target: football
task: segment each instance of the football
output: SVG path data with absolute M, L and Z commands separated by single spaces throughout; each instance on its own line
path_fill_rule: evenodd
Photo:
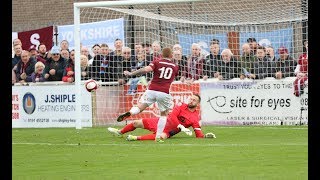
M 91 92 L 97 89 L 98 88 L 98 84 L 95 80 L 91 79 L 85 82 L 85 87 L 88 92 Z

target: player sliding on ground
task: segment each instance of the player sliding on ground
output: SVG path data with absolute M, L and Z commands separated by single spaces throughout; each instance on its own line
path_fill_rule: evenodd
M 185 128 L 192 126 L 194 130 L 195 134 L 197 138 L 216 138 L 213 133 L 207 133 L 204 135 L 199 124 L 200 116 L 199 112 L 197 108 L 201 100 L 200 95 L 194 94 L 190 99 L 188 104 L 177 105 L 169 115 L 167 121 L 166 125 L 162 134 L 160 138 L 165 139 L 169 138 L 178 133 L 181 132 L 181 125 Z M 128 135 L 126 139 L 129 141 L 142 140 L 154 140 L 156 135 L 155 133 L 157 129 L 157 125 L 159 118 L 145 118 L 140 120 L 135 120 L 131 123 L 127 125 L 120 130 L 110 127 L 108 129 L 109 132 L 115 135 L 120 136 L 128 132 L 134 131 L 137 128 L 141 128 L 146 129 L 154 133 L 150 134 L 139 136 Z
M 157 102 L 160 113 L 160 117 L 158 121 L 156 131 L 157 129 L 156 135 L 154 140 L 157 142 L 163 142 L 160 137 L 166 124 L 167 118 L 168 113 L 172 104 L 172 97 L 169 93 L 169 91 L 171 84 L 174 80 L 178 73 L 179 68 L 178 65 L 171 61 L 172 55 L 172 49 L 167 47 L 162 50 L 162 59 L 158 59 L 153 61 L 147 66 L 138 70 L 132 72 L 124 71 L 124 74 L 129 77 L 131 76 L 145 74 L 149 72 L 153 71 L 153 78 L 148 88 L 144 93 L 141 98 L 137 106 L 132 107 L 129 111 L 122 114 L 117 118 L 117 121 L 120 122 L 131 115 L 135 115 L 141 112 L 153 103 Z M 189 130 L 189 134 L 192 135 L 192 133 L 188 128 L 180 127 L 185 131 Z

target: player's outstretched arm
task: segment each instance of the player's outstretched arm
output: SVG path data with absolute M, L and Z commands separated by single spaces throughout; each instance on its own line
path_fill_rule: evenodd
M 149 66 L 145 66 L 145 67 L 138 70 L 132 72 L 126 71 L 124 71 L 124 75 L 128 77 L 132 76 L 145 74 L 154 70 Z

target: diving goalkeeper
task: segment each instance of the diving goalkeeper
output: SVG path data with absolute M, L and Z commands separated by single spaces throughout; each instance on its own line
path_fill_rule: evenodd
M 204 135 L 202 131 L 199 123 L 200 119 L 200 115 L 197 109 L 198 105 L 200 104 L 201 98 L 198 94 L 194 94 L 190 99 L 189 103 L 175 106 L 172 112 L 168 115 L 168 119 L 164 130 L 161 135 L 161 139 L 165 139 L 169 138 L 182 131 L 191 137 L 192 133 L 187 127 L 192 127 L 195 133 L 196 138 L 216 138 L 213 133 L 207 133 Z M 118 136 L 121 136 L 126 133 L 133 131 L 137 128 L 141 128 L 149 130 L 154 133 L 139 136 L 129 135 L 125 138 L 129 141 L 144 140 L 154 140 L 156 135 L 157 125 L 159 118 L 142 118 L 144 119 L 134 120 L 132 123 L 128 124 L 120 130 L 115 128 L 109 127 L 108 130 L 111 133 Z

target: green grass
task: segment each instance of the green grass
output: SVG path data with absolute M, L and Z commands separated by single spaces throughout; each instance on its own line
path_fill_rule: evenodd
M 167 140 L 161 144 L 150 141 L 126 141 L 124 137 L 114 137 L 106 132 L 106 128 L 86 128 L 78 130 L 74 128 L 12 129 L 12 179 L 17 180 L 96 180 L 113 179 L 136 180 L 144 180 L 148 179 L 157 180 L 180 180 L 200 180 L 204 179 L 217 180 L 227 180 L 231 179 L 238 180 L 304 180 L 308 179 L 308 128 L 304 126 L 283 126 L 273 127 L 259 126 L 237 127 L 224 127 L 206 126 L 202 128 L 204 132 L 214 132 L 218 139 L 198 139 L 181 133 Z M 130 134 L 139 135 L 149 133 L 145 130 L 138 129 Z

